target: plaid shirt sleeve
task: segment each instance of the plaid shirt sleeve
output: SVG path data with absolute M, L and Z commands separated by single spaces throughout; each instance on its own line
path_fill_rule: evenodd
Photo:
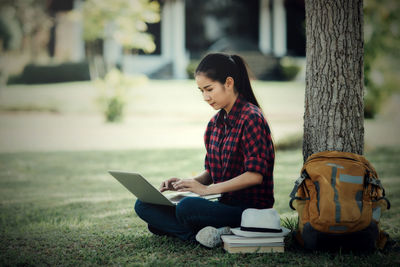
M 265 177 L 267 174 L 267 158 L 266 151 L 271 151 L 267 149 L 267 140 L 265 136 L 269 135 L 261 117 L 252 114 L 252 117 L 245 121 L 243 130 L 242 141 L 244 156 L 244 160 L 245 170 L 251 172 L 256 172 L 261 174 Z

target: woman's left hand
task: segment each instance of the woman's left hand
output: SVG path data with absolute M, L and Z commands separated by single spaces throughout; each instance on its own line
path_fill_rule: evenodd
M 193 179 L 183 179 L 173 184 L 174 189 L 180 192 L 185 191 L 189 191 L 195 193 L 199 195 L 207 195 L 208 193 L 207 188 L 208 190 L 208 186 L 204 185 Z

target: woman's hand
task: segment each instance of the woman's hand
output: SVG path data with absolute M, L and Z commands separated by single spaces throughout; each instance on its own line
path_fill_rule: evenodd
M 173 185 L 177 182 L 182 180 L 174 177 L 162 182 L 160 186 L 160 192 L 163 192 L 169 190 L 173 191 L 177 191 Z
M 205 195 L 209 194 L 208 191 L 208 186 L 202 184 L 194 179 L 183 179 L 172 183 L 172 184 L 175 190 L 179 191 L 180 192 L 185 191 L 189 191 L 195 193 L 199 195 Z

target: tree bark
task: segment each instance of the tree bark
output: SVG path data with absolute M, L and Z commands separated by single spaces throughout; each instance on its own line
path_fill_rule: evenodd
M 364 77 L 363 68 L 363 0 L 305 0 L 306 12 L 306 80 L 304 125 L 303 156 L 304 160 L 313 153 L 328 150 L 335 150 L 363 154 L 364 143 L 363 84 Z

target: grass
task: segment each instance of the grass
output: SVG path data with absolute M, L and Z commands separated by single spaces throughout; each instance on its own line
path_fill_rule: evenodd
M 70 266 L 105 265 L 156 266 L 297 266 L 389 266 L 400 265 L 400 220 L 399 216 L 400 172 L 398 165 L 400 158 L 400 149 L 393 148 L 370 151 L 367 156 L 377 169 L 392 203 L 392 209 L 383 215 L 382 226 L 391 236 L 392 240 L 387 249 L 369 255 L 341 253 L 304 252 L 288 239 L 285 254 L 262 254 L 232 255 L 224 252 L 222 248 L 210 250 L 195 244 L 182 242 L 177 239 L 153 236 L 147 231 L 145 223 L 138 218 L 133 210 L 135 198 L 105 171 L 109 169 L 137 170 L 150 179 L 157 187 L 163 179 L 173 176 L 189 177 L 203 170 L 204 149 L 154 149 L 122 151 L 0 153 L 0 266 L 17 265 L 65 265 Z M 301 120 L 304 108 L 304 83 L 292 83 L 255 82 L 255 92 L 273 127 L 276 138 L 287 137 L 276 141 L 278 149 L 298 149 L 285 151 L 278 151 L 275 170 L 275 207 L 281 215 L 283 224 L 293 226 L 297 214 L 288 208 L 289 193 L 301 167 L 302 157 L 297 132 L 301 130 Z M 143 127 L 151 131 L 156 127 L 160 132 L 160 122 L 166 121 L 179 131 L 181 126 L 199 126 L 203 132 L 204 125 L 214 113 L 201 99 L 201 95 L 197 91 L 194 81 L 150 81 L 149 83 L 130 90 L 127 116 L 145 118 L 148 123 Z M 10 86 L 1 91 L 0 108 L 10 113 L 16 111 L 32 111 L 51 112 L 51 107 L 57 107 L 58 117 L 67 114 L 78 114 L 84 116 L 98 113 L 94 100 L 98 94 L 97 90 L 88 82 L 29 86 Z M 50 142 L 52 132 L 44 128 L 42 142 Z M 23 132 L 32 135 L 36 133 L 26 126 Z M 57 136 L 57 140 L 67 141 L 68 133 L 64 136 Z M 109 140 L 116 141 L 112 135 Z M 171 135 L 177 134 L 166 131 Z
M 222 248 L 210 250 L 195 244 L 182 242 L 175 238 L 157 237 L 148 233 L 145 223 L 140 220 L 133 211 L 134 197 L 110 176 L 105 172 L 109 169 L 138 170 L 157 186 L 163 179 L 173 176 L 188 177 L 202 170 L 204 155 L 203 149 L 70 152 L 6 153 L 0 154 L 0 266 L 15 265 L 121 265 L 144 266 L 198 266 L 202 265 L 219 266 L 297 266 L 392 266 L 400 264 L 400 222 L 399 218 L 400 204 L 400 170 L 397 163 L 400 159 L 400 150 L 392 148 L 370 151 L 367 156 L 377 169 L 392 203 L 392 209 L 383 215 L 383 227 L 391 236 L 392 240 L 386 250 L 368 254 L 306 252 L 298 248 L 291 241 L 287 242 L 286 254 L 259 254 L 233 255 L 225 253 Z M 278 151 L 275 172 L 275 188 L 276 208 L 285 220 L 290 222 L 295 215 L 288 207 L 288 195 L 300 169 L 302 159 L 300 149 L 290 151 Z

